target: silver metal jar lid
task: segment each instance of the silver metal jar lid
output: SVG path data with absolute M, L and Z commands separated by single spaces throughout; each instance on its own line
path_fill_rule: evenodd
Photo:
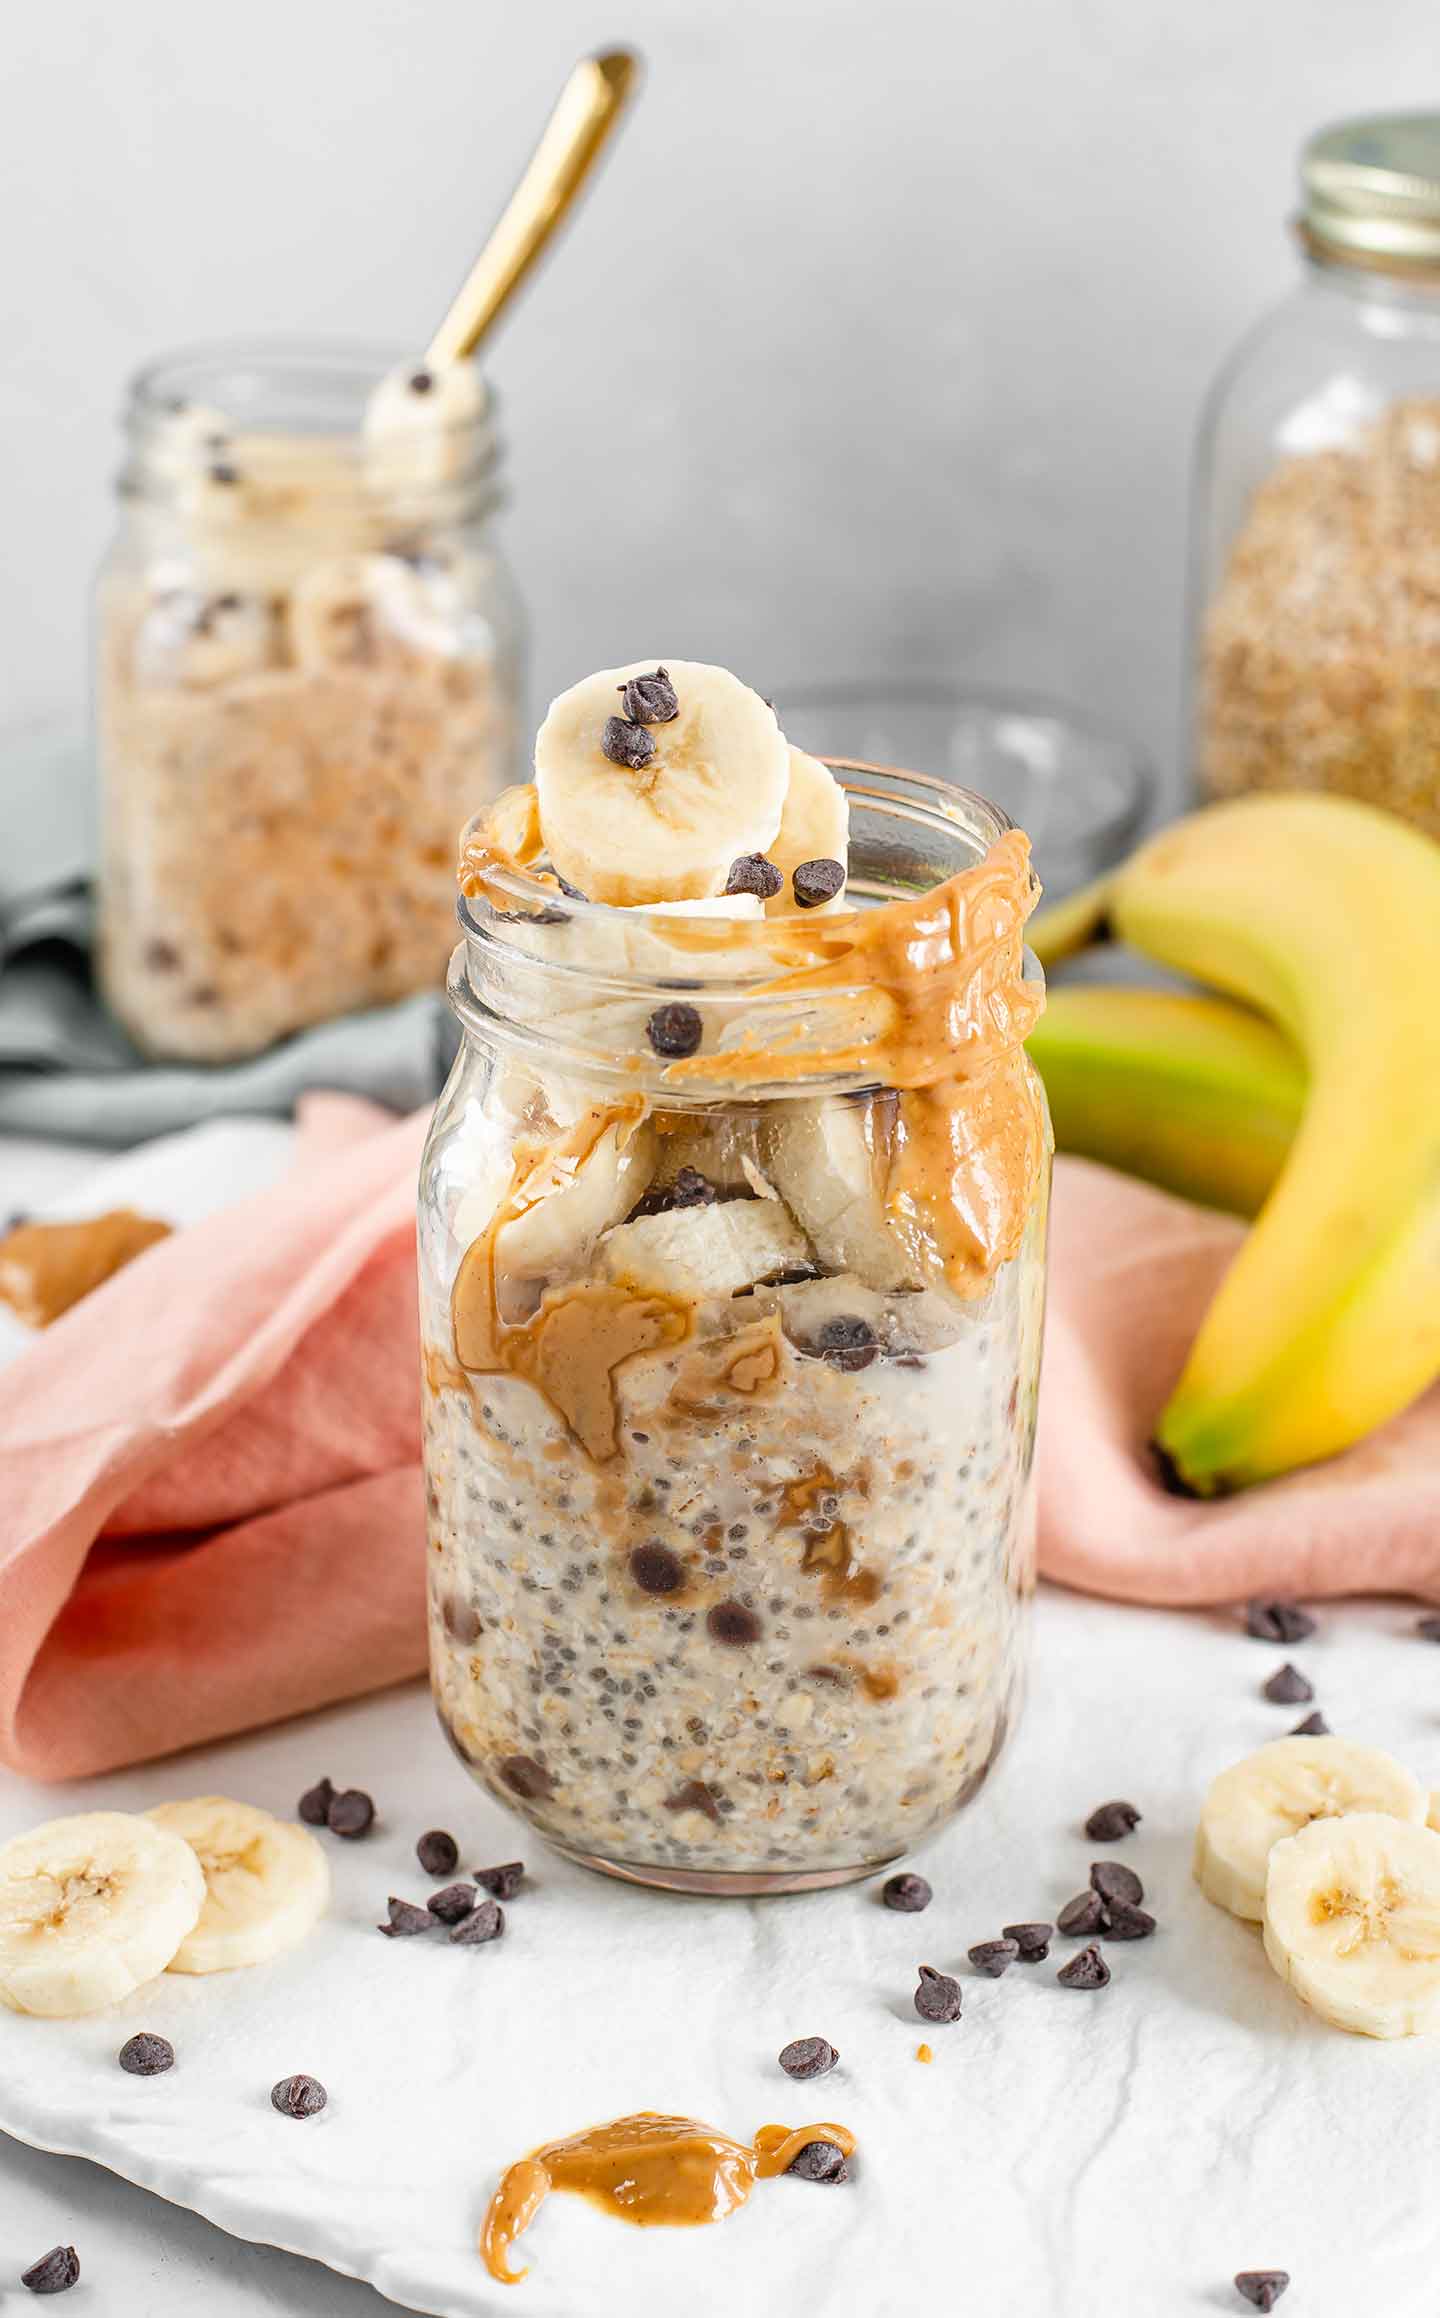
M 1300 225 L 1317 256 L 1346 263 L 1384 267 L 1440 267 L 1440 113 L 1372 115 L 1336 124 L 1316 134 L 1302 151 L 1301 174 L 1305 202 Z

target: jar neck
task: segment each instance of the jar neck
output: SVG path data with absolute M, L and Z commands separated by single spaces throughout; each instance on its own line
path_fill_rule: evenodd
M 1412 313 L 1418 321 L 1440 320 L 1440 267 L 1423 267 L 1380 258 L 1364 259 L 1351 252 L 1341 252 L 1301 230 L 1300 239 L 1307 286 L 1357 306 L 1399 314 Z

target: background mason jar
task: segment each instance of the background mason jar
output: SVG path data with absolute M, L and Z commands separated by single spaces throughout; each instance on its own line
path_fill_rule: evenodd
M 441 1724 L 472 1775 L 570 1856 L 624 1877 L 686 1890 L 745 1893 L 842 1883 L 912 1849 L 977 1792 L 1018 1713 L 1034 1564 L 1031 1464 L 1043 1304 L 1047 1158 L 1020 1248 L 972 1302 L 911 1287 L 877 1289 L 879 1250 L 828 1258 L 798 1223 L 891 1096 L 858 1071 L 710 1100 L 667 1085 L 643 1031 L 660 994 L 682 987 L 712 1036 L 740 1018 L 764 1045 L 798 1030 L 797 998 L 762 990 L 775 961 L 745 949 L 760 926 L 599 909 L 520 881 L 465 907 L 449 984 L 465 1042 L 436 1115 L 422 1169 L 419 1233 L 433 1682 Z M 1008 824 L 989 805 L 923 776 L 835 765 L 851 799 L 851 898 L 859 905 L 920 893 L 978 860 Z M 568 1425 L 530 1375 L 461 1366 L 452 1300 L 462 1260 L 484 1236 L 517 1168 L 550 1153 L 570 1206 L 542 1197 L 525 1209 L 525 1254 L 497 1234 L 495 1295 L 519 1325 L 546 1300 L 580 1306 L 564 1358 L 580 1381 Z M 617 1326 L 600 1308 L 614 1237 L 637 1212 L 660 1215 L 694 1275 L 690 1324 L 614 1371 L 614 1402 L 584 1381 L 593 1365 L 578 1324 Z M 873 994 L 861 986 L 828 994 L 825 1036 L 863 1018 Z M 712 1280 L 705 1217 L 726 1249 L 754 1234 L 764 1248 Z M 868 1316 L 858 1353 L 826 1351 L 835 1313 Z M 686 1168 L 709 1188 L 695 1206 L 673 1198 Z M 896 1257 L 878 1206 L 871 1227 Z
M 1200 789 L 1214 798 L 1267 789 L 1330 789 L 1388 807 L 1440 835 L 1440 114 L 1353 121 L 1318 135 L 1302 155 L 1304 279 L 1294 293 L 1255 327 L 1222 371 L 1203 414 L 1194 482 L 1189 660 L 1191 757 Z
M 173 356 L 140 375 L 130 392 L 119 531 L 99 581 L 96 629 L 98 747 L 101 791 L 100 975 L 108 1002 L 140 1047 L 156 1057 L 218 1062 L 255 1052 L 304 1025 L 439 985 L 453 934 L 455 828 L 513 775 L 518 740 L 522 631 L 517 596 L 493 534 L 499 457 L 491 393 L 467 365 L 442 375 L 400 370 L 372 405 L 372 393 L 391 366 L 378 352 L 297 345 L 235 346 Z

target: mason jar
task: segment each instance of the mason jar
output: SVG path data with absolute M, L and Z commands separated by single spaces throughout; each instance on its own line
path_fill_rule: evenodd
M 468 363 L 434 374 L 360 349 L 239 344 L 172 356 L 142 373 L 130 389 L 119 531 L 100 577 L 97 610 L 97 724 L 102 831 L 98 970 L 107 1002 L 141 1049 L 157 1058 L 216 1063 L 252 1054 L 306 1025 L 440 985 L 453 933 L 453 831 L 465 812 L 512 777 L 519 722 L 521 623 L 515 591 L 494 535 L 500 453 L 490 392 Z
M 1015 1721 L 1034 1573 L 1031 1467 L 1041 1333 L 1050 1142 L 1044 1097 L 1020 1043 L 1041 1002 L 1039 969 L 1022 949 L 1029 856 L 998 810 L 929 776 L 834 764 L 850 798 L 852 915 L 749 921 L 587 904 L 535 862 L 475 841 L 448 986 L 464 1043 L 437 1111 L 422 1168 L 419 1236 L 433 1686 L 443 1730 L 476 1779 L 570 1858 L 636 1882 L 743 1894 L 843 1883 L 921 1844 L 976 1795 Z M 862 959 L 852 928 L 884 935 Z
M 1440 113 L 1352 120 L 1319 134 L 1302 154 L 1301 283 L 1251 331 L 1221 372 L 1202 417 L 1194 484 L 1189 662 L 1193 761 L 1200 790 L 1215 798 L 1268 789 L 1332 790 L 1387 807 L 1440 835 Z

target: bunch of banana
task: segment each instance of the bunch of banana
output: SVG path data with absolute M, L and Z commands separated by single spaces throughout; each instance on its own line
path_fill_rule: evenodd
M 1430 1800 L 1409 1771 L 1382 1751 L 1332 1737 L 1292 1737 L 1265 1745 L 1218 1777 L 1207 1792 L 1197 1837 L 1195 1874 L 1208 1898 L 1242 1919 L 1261 1923 L 1268 1961 L 1308 2006 L 1332 2024 L 1355 2033 L 1386 2038 L 1440 2031 L 1440 1835 L 1427 1820 Z
M 330 1867 L 317 1840 L 303 1828 L 226 1798 L 209 1797 L 159 1806 L 143 1816 L 100 1811 L 55 1820 L 0 1847 L 0 2007 L 53 2018 L 87 2014 L 122 1999 L 166 1970 L 197 1975 L 267 1960 L 298 1943 L 324 1912 L 330 1895 Z
M 1381 811 L 1339 796 L 1274 794 L 1217 806 L 1166 829 L 1109 879 L 1034 921 L 1034 947 L 1052 965 L 1095 939 L 1117 938 L 1228 998 L 1089 989 L 1057 993 L 1031 1047 L 1051 1093 L 1059 1142 L 1257 1219 L 1219 1288 L 1156 1435 L 1180 1485 L 1202 1496 L 1242 1487 L 1338 1452 L 1401 1411 L 1440 1375 L 1440 845 Z

